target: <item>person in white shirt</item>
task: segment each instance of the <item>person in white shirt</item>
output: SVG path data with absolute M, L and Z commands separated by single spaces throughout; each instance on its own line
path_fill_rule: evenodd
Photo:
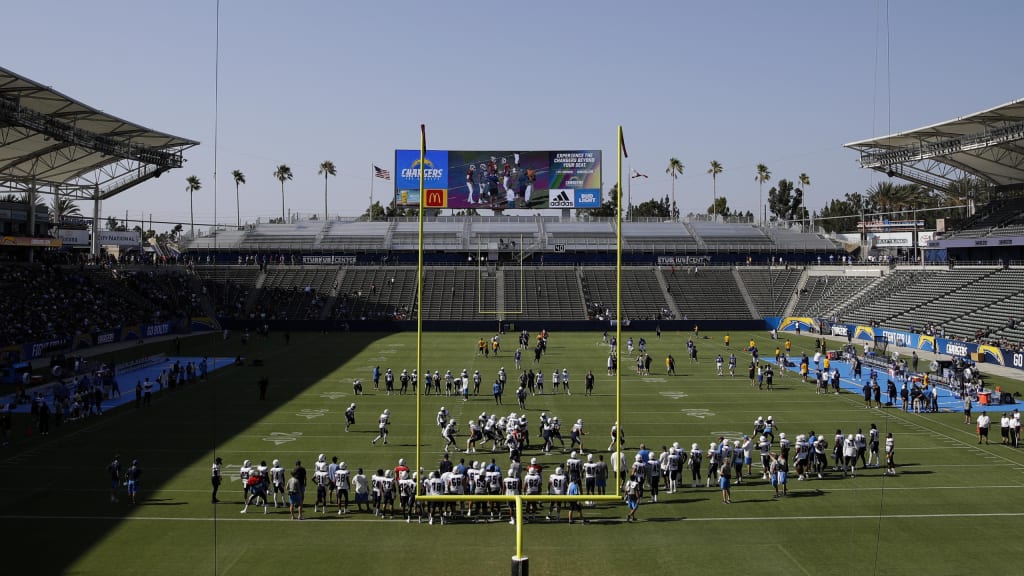
M 285 470 L 281 465 L 280 460 L 276 459 L 272 461 L 272 466 L 269 471 L 270 481 L 272 488 L 275 508 L 282 506 L 286 506 L 287 502 L 285 494 L 286 474 Z M 278 502 L 279 493 L 282 501 Z
M 982 444 L 983 440 L 985 444 L 989 444 L 988 434 L 991 421 L 990 417 L 984 411 L 978 415 L 977 422 L 978 444 Z

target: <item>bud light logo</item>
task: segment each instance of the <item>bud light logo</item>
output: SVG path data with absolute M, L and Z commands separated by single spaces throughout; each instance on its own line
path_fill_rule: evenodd
M 575 192 L 575 208 L 595 208 L 600 207 L 600 194 L 598 190 L 586 189 L 581 190 L 577 189 Z
M 952 343 L 947 343 L 945 346 L 945 353 L 954 356 L 968 356 L 968 350 L 966 346 L 962 344 Z

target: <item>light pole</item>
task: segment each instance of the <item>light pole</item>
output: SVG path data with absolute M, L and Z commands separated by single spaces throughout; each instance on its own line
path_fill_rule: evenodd
M 630 219 L 632 221 L 632 214 L 631 209 L 632 205 L 631 200 L 631 183 L 633 179 L 642 177 L 646 179 L 648 176 L 637 171 L 630 169 L 630 178 L 627 187 L 627 194 L 628 198 L 627 203 L 627 208 L 629 209 Z

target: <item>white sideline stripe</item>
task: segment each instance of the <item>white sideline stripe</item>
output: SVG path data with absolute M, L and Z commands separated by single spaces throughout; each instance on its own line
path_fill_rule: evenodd
M 755 522 L 778 521 L 824 521 L 831 522 L 838 519 L 845 520 L 916 519 L 981 518 L 1024 517 L 1024 512 L 1002 512 L 996 513 L 912 514 L 799 516 L 785 517 L 721 517 L 701 518 L 679 517 L 680 522 Z M 226 517 L 175 517 L 109 516 L 33 515 L 1 515 L 0 519 L 11 520 L 46 520 L 69 521 L 77 520 L 110 522 L 115 521 L 188 522 L 291 522 L 291 518 L 283 518 L 283 513 L 278 513 L 279 518 L 267 518 L 260 514 L 252 515 L 242 518 L 236 516 Z M 368 518 L 354 518 L 351 514 L 342 516 L 348 522 L 369 522 L 377 524 L 383 522 L 404 523 L 404 518 L 385 520 L 376 517 Z M 334 512 L 320 517 L 315 514 L 306 516 L 304 523 L 311 523 L 319 517 L 325 520 L 339 518 Z M 615 518 L 594 518 L 599 523 L 622 523 L 626 520 Z M 503 521 L 494 524 L 505 524 Z M 535 522 L 540 525 L 545 522 Z

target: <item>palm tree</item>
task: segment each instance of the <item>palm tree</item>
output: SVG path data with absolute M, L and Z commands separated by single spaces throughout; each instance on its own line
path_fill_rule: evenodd
M 244 173 L 240 170 L 236 169 L 232 171 L 232 175 L 236 188 L 236 203 L 237 223 L 237 227 L 241 228 L 240 219 L 239 185 L 246 182 Z
M 665 172 L 671 176 L 672 180 L 672 207 L 670 207 L 670 214 L 672 214 L 672 210 L 677 207 L 675 193 L 675 181 L 677 177 L 683 174 L 685 167 L 678 158 L 672 157 L 669 161 L 668 167 L 666 168 Z
M 712 206 L 713 210 L 713 219 L 717 222 L 717 175 L 723 172 L 724 168 L 720 162 L 716 160 L 712 160 L 707 173 L 712 175 L 713 181 L 713 202 Z
M 771 173 L 767 166 L 760 162 L 756 167 L 756 174 L 755 179 L 759 184 L 759 218 L 761 218 L 762 225 L 764 224 L 763 213 L 764 215 L 763 194 L 763 184 L 771 180 Z
M 805 207 L 808 205 L 807 198 L 807 189 L 811 183 L 809 177 L 806 173 L 801 173 L 798 177 L 798 181 L 801 186 L 801 189 L 803 193 L 803 203 Z M 808 226 L 813 227 L 813 212 L 814 211 L 810 212 L 811 220 Z
M 284 186 L 285 180 L 291 180 L 293 176 L 291 168 L 285 164 L 280 164 L 273 173 L 274 177 L 280 181 L 281 185 L 282 207 L 282 218 L 281 216 L 282 223 L 285 222 L 285 207 Z
M 195 238 L 194 229 L 194 219 L 193 196 L 194 192 L 200 190 L 202 186 L 199 177 L 195 175 L 187 177 L 186 181 L 187 185 L 186 189 L 190 195 L 190 216 L 191 236 Z
M 324 223 L 328 220 L 328 210 L 327 206 L 328 190 L 328 176 L 336 176 L 336 166 L 331 160 L 325 160 L 320 164 L 318 174 L 323 175 L 325 180 L 325 191 L 324 193 L 325 209 Z
M 55 195 L 52 201 L 50 215 L 53 223 L 59 226 L 63 217 L 81 217 L 81 213 L 80 209 L 71 198 Z

